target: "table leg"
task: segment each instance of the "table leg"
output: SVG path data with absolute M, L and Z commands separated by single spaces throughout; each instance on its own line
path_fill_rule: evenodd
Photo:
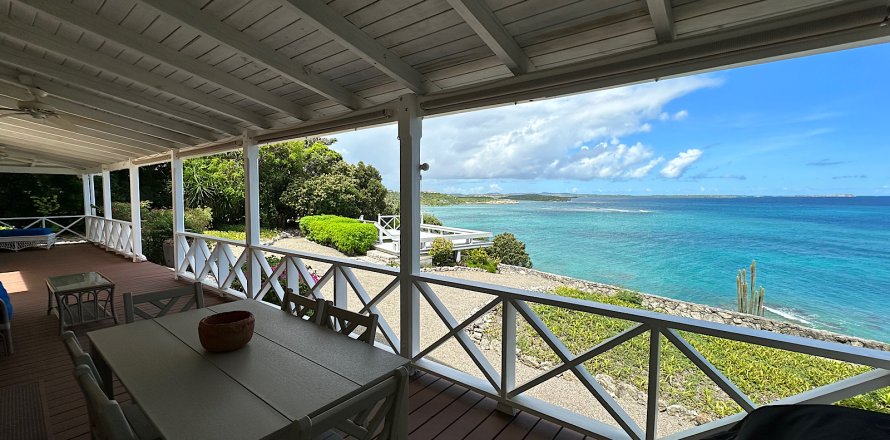
M 102 356 L 102 355 L 91 346 L 90 350 L 91 356 L 99 374 L 101 381 L 103 390 L 110 399 L 114 399 L 113 382 L 111 370 Z
M 48 315 L 51 313 L 52 309 L 52 300 L 53 294 L 49 287 L 47 288 L 48 296 L 48 305 L 46 314 Z
M 116 311 L 114 301 L 114 287 L 112 287 L 108 292 L 108 293 L 110 300 L 110 304 L 112 317 L 116 326 L 117 324 L 118 326 L 119 322 L 116 313 Z

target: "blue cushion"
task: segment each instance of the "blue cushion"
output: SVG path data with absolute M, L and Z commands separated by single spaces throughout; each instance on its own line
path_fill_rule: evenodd
M 0 283 L 0 300 L 6 303 L 6 307 L 9 319 L 11 320 L 13 315 L 13 307 L 9 295 L 1 281 Z
M 53 234 L 52 229 L 48 228 L 27 228 L 25 229 L 18 229 L 0 230 L 0 237 L 30 236 L 46 235 Z

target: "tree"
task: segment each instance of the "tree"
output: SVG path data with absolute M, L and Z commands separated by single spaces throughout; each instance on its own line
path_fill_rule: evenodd
M 492 247 L 488 250 L 490 255 L 498 259 L 504 264 L 530 268 L 532 267 L 532 262 L 525 248 L 525 244 L 519 240 L 511 233 L 503 233 L 494 237 L 493 243 Z
M 329 214 L 354 218 L 361 214 L 358 204 L 359 195 L 354 179 L 350 176 L 339 174 L 325 174 L 309 178 L 305 181 L 291 184 L 281 197 L 282 202 L 292 207 L 300 217 L 310 215 Z
M 305 177 L 303 148 L 304 150 L 304 141 L 288 141 L 269 145 L 260 148 L 259 157 L 260 189 L 259 196 L 261 223 L 265 225 L 280 227 L 286 227 L 289 221 L 297 217 L 296 211 L 283 201 L 282 197 L 291 182 L 302 182 Z
M 386 209 L 386 200 L 387 190 L 382 182 L 382 178 L 379 172 L 375 167 L 361 162 L 353 167 L 352 174 L 355 181 L 358 192 L 358 198 L 357 203 L 361 214 L 370 219 L 376 218 L 378 214 L 384 213 Z

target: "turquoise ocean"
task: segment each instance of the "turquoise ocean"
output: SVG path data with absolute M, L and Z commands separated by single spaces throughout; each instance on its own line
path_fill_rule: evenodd
M 424 211 L 434 214 L 449 226 L 490 231 L 494 233 L 511 232 L 525 242 L 536 269 L 577 278 L 617 285 L 634 290 L 703 304 L 735 309 L 736 297 L 735 277 L 739 268 L 747 268 L 753 259 L 757 259 L 757 284 L 764 286 L 767 316 L 850 335 L 890 342 L 890 197 L 821 198 L 813 197 L 664 198 L 654 197 L 588 197 L 566 202 L 522 202 L 515 204 L 486 204 L 424 207 Z

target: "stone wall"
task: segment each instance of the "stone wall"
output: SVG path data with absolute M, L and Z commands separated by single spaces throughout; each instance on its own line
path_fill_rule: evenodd
M 643 306 L 653 311 L 690 318 L 762 330 L 832 342 L 836 342 L 853 346 L 890 351 L 890 344 L 806 327 L 798 324 L 761 317 L 694 303 L 687 302 L 645 293 L 639 293 L 643 298 Z M 587 281 L 526 268 L 506 265 L 499 265 L 499 272 L 505 274 L 516 273 L 534 275 L 560 283 L 572 288 L 609 295 L 613 295 L 624 289 L 611 285 Z

